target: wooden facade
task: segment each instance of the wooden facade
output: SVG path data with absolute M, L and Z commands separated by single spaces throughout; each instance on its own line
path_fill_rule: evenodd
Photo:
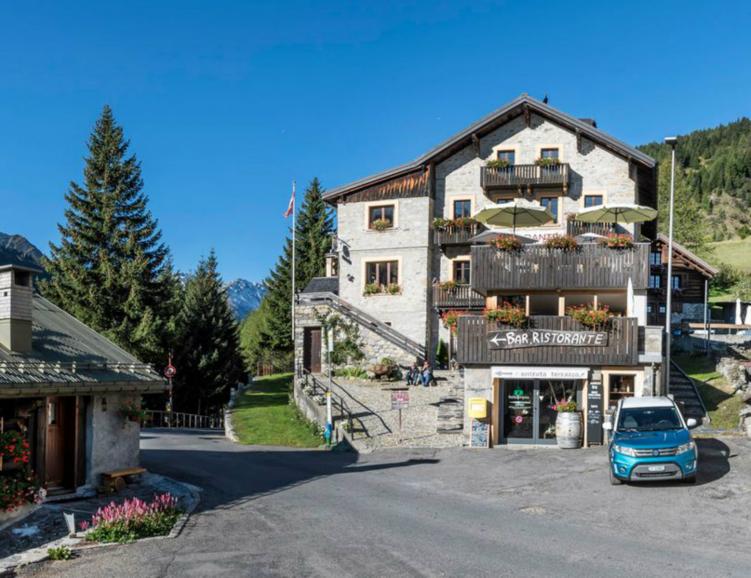
M 426 167 L 402 176 L 395 177 L 342 196 L 337 202 L 365 202 L 429 196 L 432 182 L 430 167 Z
M 584 347 L 562 346 L 552 346 L 511 349 L 489 349 L 489 332 L 499 329 L 512 329 L 511 327 L 489 322 L 484 316 L 468 315 L 459 318 L 458 329 L 457 362 L 462 365 L 571 365 L 591 366 L 606 365 L 630 366 L 638 364 L 639 331 L 637 318 L 612 318 L 606 330 L 608 334 L 607 346 L 588 346 Z M 528 319 L 531 326 L 537 329 L 543 329 L 563 331 L 589 331 L 586 327 L 571 317 L 561 316 L 533 316 Z
M 460 226 L 448 225 L 444 227 L 433 229 L 433 243 L 440 246 L 453 245 L 466 245 L 471 243 L 471 239 L 488 229 L 480 223 L 471 223 L 471 224 Z
M 523 246 L 520 251 L 501 251 L 491 246 L 473 246 L 471 250 L 472 270 L 472 288 L 483 294 L 493 291 L 509 290 L 606 289 L 625 289 L 630 278 L 635 290 L 647 289 L 649 244 L 639 242 L 632 249 L 622 250 L 611 249 L 598 244 L 587 244 L 570 251 L 551 249 L 538 245 Z
M 485 298 L 481 295 L 477 293 L 468 285 L 457 285 L 451 288 L 445 288 L 438 285 L 433 285 L 433 306 L 439 309 L 482 309 L 485 305 Z
M 493 190 L 538 187 L 561 187 L 565 193 L 568 187 L 569 177 L 569 166 L 567 162 L 545 167 L 534 164 L 522 164 L 514 165 L 503 168 L 481 167 L 481 186 L 487 191 Z

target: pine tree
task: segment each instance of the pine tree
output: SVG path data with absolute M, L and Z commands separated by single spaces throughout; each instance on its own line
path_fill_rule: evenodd
M 175 379 L 174 394 L 176 410 L 207 414 L 217 412 L 227 400 L 230 388 L 244 379 L 244 369 L 239 347 L 238 328 L 227 300 L 226 290 L 217 271 L 217 260 L 213 250 L 208 258 L 200 261 L 195 272 L 189 277 L 185 285 L 183 302 L 177 319 L 177 335 L 174 362 L 178 372 Z
M 167 249 L 162 242 L 157 222 L 147 208 L 148 198 L 143 191 L 140 164 L 134 155 L 128 155 L 129 141 L 125 140 L 123 130 L 116 122 L 109 107 L 105 106 L 89 138 L 83 185 L 71 182 L 65 196 L 68 206 L 65 212 L 65 224 L 57 225 L 61 235 L 60 245 L 50 244 L 51 257 L 44 263 L 50 278 L 42 284 L 43 293 L 64 309 L 145 361 L 155 361 L 161 356 L 168 323 L 163 304 L 170 301 L 170 286 L 168 280 L 172 273 Z

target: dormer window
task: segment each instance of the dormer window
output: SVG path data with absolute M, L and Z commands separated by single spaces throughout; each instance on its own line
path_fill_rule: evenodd
M 368 220 L 368 229 L 382 230 L 394 227 L 394 221 L 395 207 L 392 203 L 388 205 L 379 205 L 369 207 Z

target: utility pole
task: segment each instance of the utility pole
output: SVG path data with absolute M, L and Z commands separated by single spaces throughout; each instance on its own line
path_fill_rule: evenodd
M 667 285 L 666 290 L 666 318 L 665 325 L 666 337 L 665 341 L 666 353 L 665 351 L 664 387 L 666 395 L 670 393 L 671 351 L 672 293 L 673 289 L 672 282 L 673 233 L 674 227 L 674 201 L 675 179 L 675 168 L 677 137 L 666 137 L 664 142 L 671 147 L 671 168 L 669 212 L 668 253 Z

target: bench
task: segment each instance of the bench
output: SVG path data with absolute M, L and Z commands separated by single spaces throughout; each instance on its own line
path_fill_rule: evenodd
M 142 467 L 131 467 L 102 473 L 102 485 L 105 493 L 112 493 L 122 491 L 126 486 L 126 477 L 137 476 L 146 472 L 146 469 Z

